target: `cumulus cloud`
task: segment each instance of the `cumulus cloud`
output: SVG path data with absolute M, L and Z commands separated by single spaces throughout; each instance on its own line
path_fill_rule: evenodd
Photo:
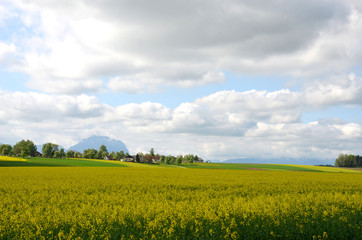
M 126 141 L 134 151 L 149 150 L 149 144 L 154 143 L 165 153 L 181 153 L 194 152 L 207 157 L 219 158 L 249 156 L 256 152 L 261 157 L 276 156 L 313 157 L 320 155 L 335 156 L 343 149 L 357 150 L 361 139 L 361 124 L 328 119 L 307 123 L 301 121 L 306 112 L 337 106 L 351 105 L 360 108 L 362 100 L 362 79 L 350 71 L 359 74 L 362 52 L 362 6 L 358 0 L 341 1 L 337 0 L 257 1 L 220 1 L 214 0 L 188 1 L 145 0 L 127 1 L 115 1 L 111 0 L 87 2 L 83 0 L 67 1 L 41 1 L 6 0 L 0 4 L 0 25 L 11 31 L 12 35 L 0 40 L 0 62 L 4 70 L 26 73 L 29 77 L 28 86 L 37 92 L 13 92 L 0 90 L 0 131 L 10 136 L 28 137 L 40 142 L 61 139 L 67 143 L 59 143 L 68 146 L 81 138 L 94 134 L 106 135 Z M 108 105 L 89 95 L 96 93 L 123 92 L 137 94 L 166 91 L 168 87 L 183 88 L 226 82 L 226 72 L 282 77 L 296 81 L 300 89 L 258 90 L 241 91 L 218 89 L 172 108 L 163 103 L 146 102 Z
M 139 94 L 146 92 L 156 92 L 160 90 L 156 87 L 157 83 L 157 80 L 153 81 L 152 84 L 149 81 L 137 79 L 132 79 L 132 77 L 129 79 L 122 77 L 114 77 L 109 80 L 107 87 L 113 91 L 121 91 L 126 93 L 130 93 Z
M 339 104 L 351 104 L 362 105 L 362 79 L 354 74 L 349 74 L 351 75 L 345 76 L 331 77 L 331 78 L 318 81 L 310 82 L 306 85 L 304 90 L 305 98 L 309 105 L 324 106 Z
M 150 147 L 154 147 L 164 154 L 177 154 L 196 153 L 206 158 L 219 159 L 257 156 L 261 158 L 287 157 L 304 158 L 333 158 L 346 149 L 357 152 L 362 138 L 362 126 L 357 123 L 350 123 L 339 120 L 320 120 L 308 123 L 301 122 L 300 118 L 307 109 L 328 107 L 343 95 L 351 96 L 343 103 L 357 103 L 360 95 L 353 93 L 360 82 L 359 77 L 351 76 L 328 82 L 339 89 L 336 93 L 328 91 L 331 87 L 327 84 L 316 87 L 312 84 L 301 91 L 293 91 L 285 89 L 274 91 L 266 91 L 254 90 L 241 92 L 235 91 L 220 91 L 190 102 L 185 102 L 174 108 L 169 108 L 160 103 L 149 102 L 124 104 L 112 107 L 108 105 L 99 103 L 97 98 L 83 94 L 78 96 L 54 95 L 39 93 L 28 93 L 0 91 L 0 115 L 2 120 L 0 130 L 10 136 L 29 137 L 40 143 L 53 140 L 62 145 L 69 146 L 82 138 L 93 134 L 106 135 L 125 141 L 129 145 L 130 151 L 148 151 Z M 54 140 L 61 139 L 66 143 Z
M 14 44 L 7 44 L 3 42 L 0 41 L 0 64 L 3 64 L 9 55 L 15 54 L 16 52 L 16 48 Z
M 258 1 L 171 1 L 160 0 L 152 3 L 145 1 L 98 1 L 90 3 L 81 0 L 73 1 L 34 1 L 28 2 L 18 0 L 10 2 L 31 34 L 24 35 L 17 33 L 17 42 L 23 49 L 22 64 L 17 66 L 18 70 L 25 72 L 31 76 L 30 86 L 37 88 L 48 79 L 55 84 L 40 89 L 47 92 L 58 92 L 57 84 L 63 81 L 73 81 L 67 91 L 78 93 L 81 86 L 85 92 L 95 90 L 82 82 L 86 80 L 112 78 L 108 86 L 113 90 L 136 93 L 152 91 L 157 87 L 166 85 L 186 87 L 224 81 L 223 71 L 230 71 L 248 73 L 262 73 L 283 74 L 297 76 L 315 76 L 326 71 L 342 71 L 350 68 L 360 62 L 361 48 L 360 36 L 362 32 L 361 15 L 360 9 L 354 1 L 344 2 L 335 0 L 327 1 L 271 1 L 267 3 Z M 156 87 L 146 87 L 153 82 Z M 65 91 L 60 87 L 59 92 Z
M 0 91 L 0 113 L 7 117 L 3 119 L 8 122 L 14 121 L 23 122 L 33 122 L 31 121 L 40 122 L 47 121 L 50 119 L 79 118 L 92 118 L 102 116 L 107 108 L 105 104 L 100 104 L 96 98 L 85 95 L 80 95 L 75 97 L 63 95 L 54 97 L 50 95 L 32 92 L 29 93 Z
M 123 105 L 110 109 L 105 116 L 104 120 L 107 122 L 120 122 L 131 130 L 138 132 L 153 132 L 162 130 L 165 121 L 169 120 L 171 117 L 171 110 L 159 103 L 145 102 L 139 104 L 132 103 Z
M 199 98 L 192 102 L 183 103 L 173 109 L 166 108 L 162 105 L 148 102 L 141 104 L 129 104 L 117 107 L 112 115 L 113 119 L 122 119 L 127 121 L 127 125 L 141 131 L 158 131 L 168 133 L 182 133 L 215 136 L 268 136 L 270 125 L 274 130 L 279 127 L 283 129 L 288 128 L 298 130 L 293 132 L 288 130 L 292 136 L 304 136 L 308 133 L 313 133 L 309 129 L 315 125 L 305 127 L 301 120 L 303 113 L 312 109 L 321 109 L 337 104 L 360 104 L 361 88 L 362 81 L 359 77 L 351 75 L 322 82 L 313 82 L 308 84 L 300 91 L 293 91 L 286 89 L 271 92 L 256 90 L 238 92 L 234 90 L 228 91 L 220 91 L 205 97 Z M 286 135 L 271 131 L 271 135 L 284 137 Z M 339 129 L 334 127 L 329 129 L 326 133 Z M 319 132 L 310 138 L 318 136 Z M 337 125 L 342 123 L 332 123 Z

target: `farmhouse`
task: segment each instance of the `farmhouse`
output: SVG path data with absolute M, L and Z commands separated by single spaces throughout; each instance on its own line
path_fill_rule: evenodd
M 121 161 L 126 162 L 134 162 L 134 157 L 129 155 L 126 156 L 121 159 Z
M 42 152 L 41 154 L 38 150 L 35 154 L 35 157 L 42 157 Z
M 110 156 L 110 155 L 106 155 L 106 157 L 105 155 L 103 159 L 106 160 L 113 160 L 115 159 Z
M 153 156 L 152 158 L 152 162 L 155 163 L 159 163 L 160 161 L 160 156 Z

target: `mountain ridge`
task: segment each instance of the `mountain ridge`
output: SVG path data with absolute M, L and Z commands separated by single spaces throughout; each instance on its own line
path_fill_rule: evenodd
M 78 143 L 72 146 L 67 150 L 70 150 L 77 151 L 82 153 L 84 150 L 89 149 L 94 149 L 99 150 L 99 149 L 101 145 L 105 145 L 107 148 L 108 152 L 115 152 L 124 151 L 124 153 L 128 153 L 129 152 L 126 146 L 123 142 L 119 140 L 115 140 L 109 137 L 105 136 L 99 136 L 93 135 L 93 136 L 86 138 L 82 140 Z
M 253 158 L 236 158 L 234 159 L 229 159 L 222 161 L 219 162 L 224 163 L 244 163 L 265 164 L 289 164 L 308 165 L 312 165 L 329 164 L 333 164 L 333 160 L 323 159 L 309 159 L 305 158 L 301 159 L 295 158 L 269 158 L 265 159 Z

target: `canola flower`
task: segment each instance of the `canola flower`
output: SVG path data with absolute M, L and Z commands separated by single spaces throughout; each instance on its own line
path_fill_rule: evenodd
M 17 168 L 5 168 L 0 168 L 0 239 L 314 239 L 361 239 L 362 204 L 362 175 L 345 173 L 286 172 L 169 168 L 75 168 L 67 167 L 51 168 L 47 167 Z
M 7 161 L 22 162 L 26 162 L 27 160 L 23 158 L 8 156 L 1 156 L 0 154 L 0 161 Z

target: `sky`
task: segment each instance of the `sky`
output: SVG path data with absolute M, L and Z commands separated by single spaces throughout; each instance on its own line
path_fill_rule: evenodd
M 30 139 L 37 144 L 48 142 L 59 144 L 67 148 L 92 135 L 107 136 L 124 142 L 132 154 L 149 151 L 153 147 L 156 153 L 173 155 L 193 153 L 207 160 L 220 161 L 237 158 L 290 159 L 290 163 L 302 163 L 307 159 L 314 159 L 323 164 L 332 164 L 339 153 L 362 154 L 362 4 L 360 0 L 274 0 L 268 1 L 252 0 L 176 0 L 172 1 L 164 0 L 97 0 L 93 1 L 77 0 L 0 0 L 0 143 L 14 144 L 23 139 Z

